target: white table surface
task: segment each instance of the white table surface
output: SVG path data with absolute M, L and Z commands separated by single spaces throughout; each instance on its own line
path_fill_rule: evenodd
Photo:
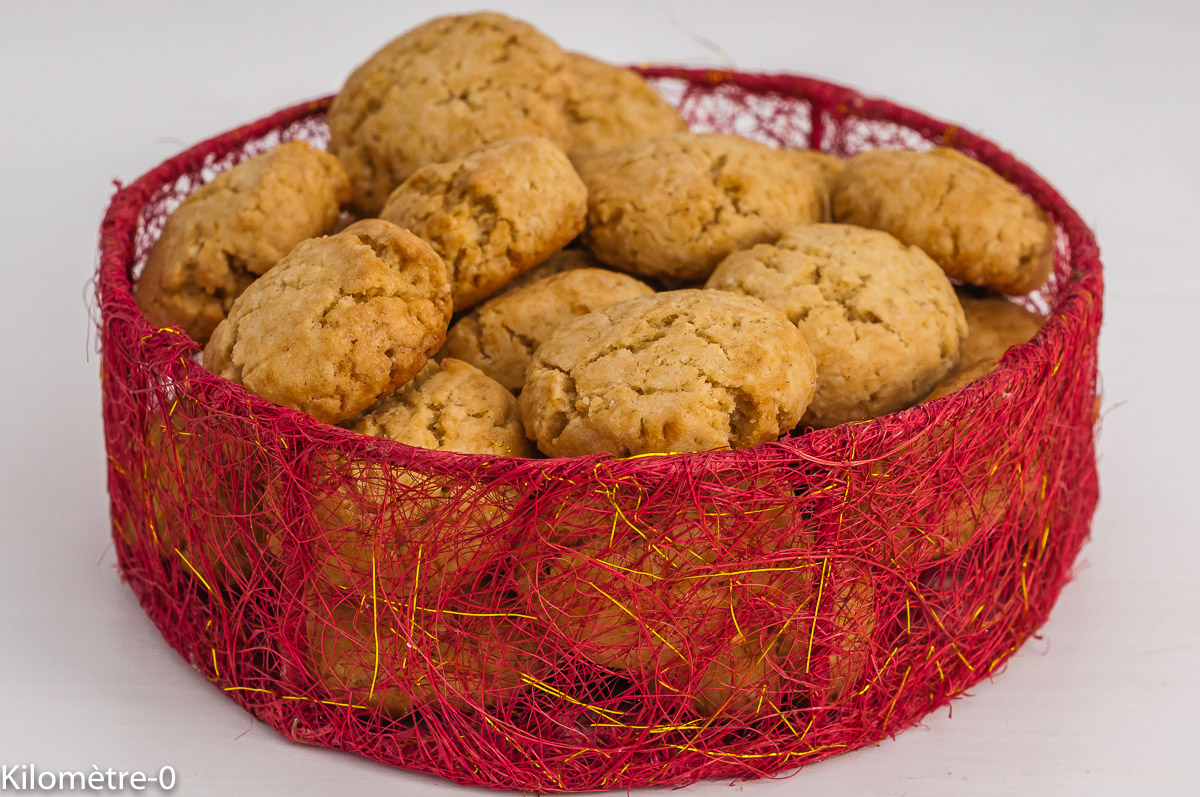
M 1200 303 L 1200 114 L 1198 106 L 1200 12 L 1189 2 L 701 2 L 638 0 L 544 3 L 497 0 L 496 6 L 533 22 L 566 46 L 620 62 L 652 61 L 815 74 L 961 122 L 1013 150 L 1052 181 L 1097 231 L 1109 285 L 1101 353 L 1105 412 L 1100 443 L 1103 498 L 1077 572 L 1047 624 L 998 677 L 896 739 L 810 767 L 789 780 L 691 786 L 684 794 L 1090 795 L 1195 794 L 1200 776 L 1196 659 L 1200 656 L 1200 524 L 1196 520 Z M 0 374 L 0 518 L 0 763 L 62 769 L 175 767 L 179 794 L 286 795 L 484 793 L 341 754 L 289 744 L 224 697 L 169 649 L 117 577 L 108 528 L 95 344 L 85 304 L 100 219 L 116 178 L 130 180 L 186 145 L 295 101 L 335 91 L 348 71 L 389 38 L 438 11 L 472 9 L 472 3 L 206 2 L 6 2 L 0 5 L 0 241 Z

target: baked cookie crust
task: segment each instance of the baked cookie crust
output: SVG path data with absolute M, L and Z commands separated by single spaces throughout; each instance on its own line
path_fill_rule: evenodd
M 353 186 L 353 204 L 362 216 L 376 216 L 392 190 L 423 165 L 453 158 L 483 144 L 521 135 L 543 135 L 565 150 L 570 147 L 571 137 L 564 105 L 576 93 L 577 79 L 559 46 L 528 24 L 493 12 L 436 18 L 391 41 L 352 73 L 329 109 L 330 149 L 342 162 Z
M 686 131 L 687 126 L 674 107 L 656 93 L 646 80 L 634 71 L 570 51 L 567 55 L 568 63 L 579 79 L 578 94 L 565 105 L 573 141 L 569 154 L 573 161 L 591 151 L 608 149 L 661 134 Z
M 719 291 L 681 290 L 633 299 L 590 313 L 559 328 L 535 351 L 518 404 L 528 436 L 549 456 L 570 456 L 607 452 L 617 456 L 749 447 L 776 438 L 794 428 L 813 397 L 815 363 L 804 336 L 781 313 L 753 298 Z
M 234 166 L 194 192 L 170 215 L 133 290 L 136 301 L 151 323 L 162 326 L 177 325 L 203 345 L 246 287 L 273 266 L 300 241 L 326 233 L 338 220 L 339 206 L 349 200 L 350 186 L 336 158 L 299 141 L 286 143 Z
M 522 457 L 536 456 L 535 447 L 525 436 L 514 397 L 506 388 L 469 363 L 449 357 L 439 362 L 430 360 L 422 371 L 400 390 L 383 399 L 361 415 L 352 427 L 353 431 L 428 449 L 453 451 L 459 453 Z
M 1012 302 L 996 297 L 973 297 L 960 292 L 958 297 L 963 308 L 968 327 L 968 333 L 962 348 L 961 367 L 933 389 L 926 400 L 932 400 L 956 391 L 994 370 L 1008 349 L 1031 339 L 1040 329 L 1045 319 Z
M 248 288 L 234 304 L 227 319 L 218 326 L 204 352 L 204 367 L 223 377 L 239 383 L 262 398 L 306 412 L 329 424 L 346 419 L 395 391 L 423 368 L 430 355 L 443 343 L 451 312 L 449 281 L 442 260 L 422 239 L 382 219 L 356 222 L 338 235 L 311 239 L 296 246 L 275 268 Z
M 817 363 L 817 392 L 801 423 L 823 428 L 903 409 L 918 401 L 957 366 L 967 325 L 951 284 L 938 265 L 917 247 L 906 246 L 886 233 L 837 223 L 799 226 L 785 233 L 775 245 L 764 244 L 732 255 L 720 264 L 705 287 L 752 295 L 783 312 L 807 339 Z
M 588 219 L 583 241 L 600 261 L 634 274 L 692 281 L 704 280 L 724 257 L 739 249 L 774 240 L 784 229 L 801 223 L 821 221 L 825 203 L 809 168 L 791 153 L 733 135 L 681 133 L 660 136 L 602 152 L 582 159 L 578 166 L 588 190 Z
M 489 300 L 455 323 L 449 330 L 443 354 L 471 363 L 512 392 L 520 391 L 524 384 L 526 369 L 537 347 L 562 325 L 585 314 L 630 299 L 655 293 L 648 285 L 626 274 L 595 268 L 579 268 L 566 271 L 506 292 Z
M 380 215 L 426 240 L 441 256 L 450 272 L 455 308 L 459 312 L 487 298 L 570 242 L 583 228 L 586 212 L 586 188 L 564 153 L 546 138 L 523 136 L 485 145 L 458 158 L 420 168 L 392 193 Z
M 1027 294 L 1044 284 L 1053 266 L 1055 231 L 1039 207 L 1028 197 L 985 165 L 949 148 L 936 148 L 929 152 L 874 150 L 854 156 L 835 180 L 832 198 L 833 220 L 883 230 L 905 243 L 921 247 L 955 279 L 1014 295 Z

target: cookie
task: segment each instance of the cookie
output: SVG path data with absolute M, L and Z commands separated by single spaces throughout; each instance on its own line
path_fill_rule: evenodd
M 510 391 L 519 392 L 524 384 L 526 370 L 535 349 L 560 326 L 575 318 L 631 298 L 653 294 L 653 289 L 631 276 L 603 269 L 579 268 L 553 275 L 490 299 L 450 327 L 442 354 L 471 363 Z
M 311 667 L 336 699 L 397 715 L 423 703 L 444 699 L 462 709 L 507 684 L 519 689 L 519 681 L 491 680 L 499 661 L 513 677 L 512 667 L 530 668 L 517 630 L 495 614 L 496 597 L 486 590 L 509 565 L 508 537 L 503 526 L 514 515 L 520 496 L 512 487 L 493 487 L 454 477 L 347 458 L 337 453 L 323 453 L 312 462 L 311 516 L 317 533 L 297 540 L 305 549 L 297 559 L 312 568 L 304 574 L 310 612 L 307 629 Z M 457 441 L 473 448 L 496 449 L 495 443 L 480 444 L 478 436 L 460 428 Z M 497 385 L 493 389 L 511 402 L 512 396 Z M 438 370 L 424 380 L 426 387 L 444 370 Z
M 1031 339 L 1040 329 L 1044 322 L 1043 318 L 1009 301 L 992 297 L 978 298 L 960 293 L 959 297 L 968 325 L 968 334 L 964 342 L 960 367 L 931 391 L 925 400 L 933 400 L 957 391 L 993 370 L 1008 349 Z
M 349 183 L 337 159 L 303 142 L 288 142 L 225 171 L 185 199 L 167 220 L 160 237 L 152 249 L 134 291 L 136 302 L 153 325 L 179 326 L 198 343 L 204 344 L 248 285 L 271 268 L 300 241 L 323 234 L 337 221 L 340 205 L 349 199 Z
M 549 276 L 580 268 L 605 268 L 604 264 L 599 261 L 586 249 L 574 246 L 570 246 L 554 253 L 543 262 L 529 271 L 519 276 L 503 288 L 499 293 L 507 292 L 539 280 Z
M 787 150 L 791 155 L 808 168 L 817 179 L 821 189 L 827 193 L 832 189 L 834 181 L 845 167 L 846 159 L 836 155 L 818 150 L 804 149 Z
M 353 205 L 364 216 L 376 216 L 393 189 L 424 165 L 452 159 L 480 145 L 520 135 L 543 135 L 565 150 L 570 147 L 571 137 L 564 105 L 576 93 L 577 79 L 560 47 L 531 26 L 496 13 L 477 13 L 437 18 L 393 40 L 352 73 L 329 109 L 330 149 L 342 162 L 353 188 Z
M 926 397 L 925 401 L 931 401 L 958 391 L 971 383 L 993 371 L 996 365 L 995 361 L 984 359 L 966 363 L 956 370 L 944 380 L 936 385 Z
M 450 287 L 446 270 L 439 256 L 418 237 L 384 220 L 358 221 L 340 234 L 301 242 L 270 272 L 247 288 L 218 327 L 204 351 L 204 367 L 223 377 L 238 382 L 260 397 L 307 413 L 332 424 L 353 415 L 393 392 L 417 373 L 442 343 L 451 313 Z
M 629 674 L 635 684 L 666 684 L 668 693 L 711 715 L 723 701 L 714 694 L 732 675 L 762 678 L 766 673 L 743 656 L 756 646 L 739 641 L 732 609 L 777 574 L 756 563 L 786 526 L 790 491 L 698 482 L 688 487 L 706 493 L 723 508 L 702 517 L 690 506 L 674 512 L 664 507 L 648 508 L 638 486 L 614 485 L 613 491 L 597 501 L 585 501 L 557 518 L 546 517 L 540 532 L 551 544 L 517 561 L 517 591 L 526 612 L 547 624 L 550 636 L 562 638 L 579 656 L 601 667 Z M 785 574 L 806 582 L 812 581 L 803 569 Z M 756 620 L 742 616 L 749 637 Z M 740 703 L 723 713 L 736 713 L 745 706 Z M 724 528 L 737 528 L 738 534 L 722 534 Z
M 870 578 L 848 571 L 819 593 L 819 586 L 802 580 L 767 579 L 759 590 L 767 602 L 787 589 L 793 623 L 785 619 L 768 628 L 756 628 L 744 619 L 738 622 L 739 633 L 713 651 L 719 651 L 708 668 L 700 676 L 695 688 L 697 713 L 709 716 L 724 714 L 737 716 L 772 715 L 780 712 L 785 696 L 801 694 L 814 706 L 833 701 L 860 683 L 870 661 L 872 636 L 875 622 L 874 589 Z M 821 617 L 829 631 L 809 638 L 816 615 Z M 807 615 L 811 620 L 797 625 L 793 619 Z M 751 613 L 754 601 L 747 601 L 746 614 Z
M 183 399 L 173 403 L 168 419 L 154 413 L 149 416 L 141 450 L 142 466 L 124 471 L 128 492 L 127 511 L 116 525 L 127 544 L 148 546 L 179 569 L 195 575 L 207 591 L 234 586 L 252 573 L 253 554 L 267 534 L 260 517 L 263 501 L 263 480 L 248 449 L 251 443 L 226 436 L 204 454 L 240 465 L 236 472 L 217 473 L 194 447 L 188 419 L 200 412 Z
M 569 66 L 579 78 L 578 94 L 565 105 L 573 141 L 570 153 L 572 160 L 590 151 L 608 149 L 666 133 L 686 131 L 687 126 L 674 107 L 656 93 L 643 77 L 628 68 L 617 66 L 577 53 L 566 53 Z
M 968 334 L 963 346 L 963 364 L 984 360 L 998 362 L 1010 347 L 1029 341 L 1041 328 L 1045 319 L 1014 303 L 1001 298 L 991 297 L 975 297 L 959 293 L 959 298 L 968 326 Z
M 970 417 L 964 420 L 935 423 L 929 430 L 929 442 L 923 451 L 907 448 L 871 463 L 859 484 L 867 485 L 860 498 L 841 501 L 839 508 L 848 527 L 862 529 L 873 558 L 894 561 L 908 567 L 923 567 L 962 551 L 981 530 L 984 534 L 999 523 L 1017 523 L 1032 508 L 1043 504 L 1043 470 L 1029 462 L 1030 457 L 1020 450 L 1019 435 L 1014 439 L 1006 429 L 999 429 L 975 451 L 984 456 L 966 456 L 957 461 L 953 469 L 938 468 L 941 454 L 978 429 L 978 420 Z M 939 499 L 913 502 L 914 494 L 937 495 Z M 980 489 L 962 490 L 965 484 L 983 485 Z
M 676 133 L 640 141 L 583 158 L 578 165 L 588 191 L 588 216 L 584 242 L 598 259 L 614 267 L 644 276 L 703 281 L 724 257 L 737 250 L 775 239 L 785 228 L 822 219 L 824 201 L 809 168 L 788 152 L 735 136 L 716 134 Z
M 562 151 L 544 137 L 522 136 L 486 145 L 455 159 L 422 167 L 393 192 L 379 215 L 423 237 L 442 257 L 450 271 L 455 311 L 462 311 L 483 300 L 569 243 L 583 228 L 586 212 L 586 188 Z
M 846 159 L 832 154 L 816 150 L 797 149 L 788 151 L 803 165 L 809 169 L 821 192 L 824 202 L 824 210 L 823 221 L 832 221 L 831 198 L 833 184 L 836 178 L 845 167 Z
M 517 565 L 517 591 L 526 612 L 547 623 L 550 639 L 560 638 L 583 659 L 626 676 L 639 689 L 651 689 L 666 701 L 685 700 L 698 715 L 744 717 L 777 712 L 785 693 L 836 694 L 857 681 L 868 660 L 874 617 L 870 586 L 848 565 L 836 565 L 827 571 L 807 563 L 809 539 L 792 511 L 791 489 L 773 490 L 770 484 L 724 484 L 706 504 L 713 510 L 700 515 L 692 507 L 647 509 L 636 496 L 588 519 L 589 508 L 576 507 L 543 534 L 554 542 Z M 816 646 L 808 642 L 815 613 L 831 624 Z M 713 486 L 693 481 L 686 489 L 705 492 Z
M 439 362 L 431 360 L 417 376 L 400 390 L 383 399 L 364 413 L 352 427 L 353 431 L 428 449 L 453 451 L 461 453 L 522 457 L 536 456 L 536 450 L 524 434 L 515 399 L 506 388 L 472 365 L 448 356 Z
M 527 434 L 549 456 L 572 456 L 607 452 L 617 456 L 746 447 L 777 438 L 795 427 L 813 398 L 814 360 L 803 335 L 782 314 L 754 298 L 717 291 L 683 290 L 632 299 L 588 314 L 558 328 L 534 353 L 518 403 Z
M 735 714 L 746 707 L 740 702 L 725 712 L 718 712 L 722 682 L 764 679 L 770 669 L 744 661 L 759 646 L 739 641 L 730 623 L 733 579 L 723 579 L 713 573 L 716 558 L 711 543 L 662 517 L 651 524 L 639 518 L 635 524 L 648 538 L 600 535 L 577 548 L 567 548 L 537 569 L 522 567 L 518 589 L 528 613 L 542 619 L 565 644 L 590 662 L 615 672 L 632 674 L 634 682 L 667 684 L 666 693 L 686 699 L 704 714 Z
M 902 244 L 887 233 L 838 223 L 795 226 L 773 244 L 763 244 L 731 255 L 718 266 L 705 287 L 754 296 L 783 312 L 805 337 L 816 359 L 817 391 L 801 423 L 821 428 L 864 419 L 905 408 L 916 402 L 957 367 L 967 326 L 952 286 L 938 265 L 918 248 Z
M 473 590 L 479 582 L 493 580 L 508 558 L 508 543 L 503 526 L 514 514 L 520 496 L 512 487 L 493 487 L 442 475 L 403 469 L 334 454 L 318 456 L 312 466 L 311 517 L 319 534 L 302 542 L 309 548 L 305 560 L 313 565 L 307 581 L 322 588 L 327 586 L 346 593 L 376 593 L 387 599 L 398 599 L 419 580 L 426 598 L 433 601 L 442 593 Z M 279 549 L 283 535 L 277 534 L 270 547 Z
M 855 156 L 835 180 L 832 201 L 834 220 L 887 231 L 903 242 L 923 248 L 951 277 L 1013 295 L 1029 293 L 1044 284 L 1053 267 L 1055 232 L 1042 210 L 1028 197 L 983 164 L 945 147 L 926 152 L 875 150 Z
M 450 707 L 462 711 L 493 706 L 527 688 L 526 676 L 542 673 L 540 662 L 530 654 L 535 643 L 511 621 L 493 616 L 472 617 L 431 611 L 425 604 L 414 606 L 408 602 L 370 600 L 370 596 L 310 595 L 305 630 L 309 663 L 327 694 L 336 702 L 362 709 L 378 709 L 392 717 L 404 716 L 417 707 L 428 705 Z

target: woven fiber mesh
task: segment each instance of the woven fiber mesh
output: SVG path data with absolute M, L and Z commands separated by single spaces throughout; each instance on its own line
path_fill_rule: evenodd
M 98 281 L 108 479 L 120 571 L 165 639 L 217 688 L 293 741 L 339 749 L 466 783 L 536 791 L 585 790 L 776 774 L 892 735 L 991 674 L 1044 622 L 1087 535 L 1095 503 L 1096 341 L 1101 318 L 1102 270 L 1092 235 L 1068 204 L 1038 175 L 986 140 L 912 111 L 810 78 L 657 68 L 645 72 L 698 130 L 734 132 L 776 144 L 849 155 L 869 148 L 953 146 L 982 161 L 1032 196 L 1059 228 L 1054 276 L 1027 304 L 1049 317 L 1035 340 L 1010 350 L 997 370 L 958 393 L 874 420 L 794 436 L 746 450 L 632 458 L 507 459 L 429 451 L 358 435 L 264 401 L 200 368 L 195 343 L 174 329 L 153 329 L 134 305 L 130 286 L 170 210 L 220 170 L 287 139 L 325 143 L 324 101 L 297 106 L 201 143 L 118 191 L 104 220 Z

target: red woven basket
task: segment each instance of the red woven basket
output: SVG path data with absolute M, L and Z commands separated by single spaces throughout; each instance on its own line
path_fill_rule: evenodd
M 696 128 L 732 132 L 776 144 L 850 155 L 869 148 L 954 147 L 983 162 L 1033 197 L 1058 227 L 1056 266 L 1048 286 L 1026 301 L 1049 318 L 1033 341 L 1010 350 L 997 370 L 956 394 L 870 421 L 796 435 L 747 450 L 635 458 L 506 459 L 428 451 L 348 432 L 259 399 L 200 367 L 195 343 L 175 329 L 154 329 L 135 307 L 130 286 L 170 210 L 220 170 L 288 139 L 325 143 L 324 100 L 296 106 L 203 142 L 118 190 L 103 222 L 98 276 L 104 417 L 113 526 L 121 573 L 167 641 L 217 687 L 286 737 L 469 783 L 536 791 L 572 791 L 770 775 L 867 744 L 905 728 L 996 670 L 1045 620 L 1086 537 L 1095 503 L 1096 344 L 1101 318 L 1102 274 L 1094 237 L 1067 203 L 1035 172 L 987 140 L 913 111 L 826 82 L 795 76 L 653 68 L 643 70 Z

